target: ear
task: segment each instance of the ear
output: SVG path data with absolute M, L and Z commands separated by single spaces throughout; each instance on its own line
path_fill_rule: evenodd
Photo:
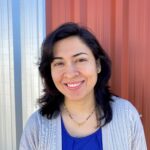
M 100 59 L 97 59 L 96 61 L 97 71 L 98 75 L 101 71 L 101 68 Z

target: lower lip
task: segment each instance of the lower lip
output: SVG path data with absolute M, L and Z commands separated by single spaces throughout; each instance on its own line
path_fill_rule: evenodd
M 84 81 L 82 81 L 79 85 L 74 87 L 70 87 L 66 85 L 66 87 L 70 90 L 74 90 L 78 89 L 83 85 Z

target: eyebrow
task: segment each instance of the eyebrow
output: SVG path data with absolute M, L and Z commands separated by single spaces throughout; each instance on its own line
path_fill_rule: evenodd
M 83 54 L 88 55 L 87 53 L 81 52 L 76 54 L 75 54 L 71 57 L 76 57 Z M 64 59 L 61 57 L 53 57 L 53 60 L 58 59 Z
M 72 56 L 75 57 L 76 57 L 83 54 L 88 55 L 87 53 L 82 52 L 78 53 Z

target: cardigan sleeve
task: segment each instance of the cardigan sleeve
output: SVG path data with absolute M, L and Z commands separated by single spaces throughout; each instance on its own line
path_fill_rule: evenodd
M 130 116 L 130 121 L 132 122 L 131 126 L 132 134 L 132 142 L 131 140 L 132 144 L 131 142 L 132 146 L 131 144 L 132 148 L 130 149 L 135 150 L 147 150 L 147 147 L 145 137 L 144 131 L 140 116 L 136 109 L 131 104 L 129 110 L 129 111 L 131 115 Z
M 26 124 L 21 137 L 19 150 L 37 150 L 38 148 L 37 149 L 38 145 L 38 136 L 39 138 L 38 133 L 39 135 L 38 128 L 38 123 L 37 112 L 35 112 L 35 114 L 34 112 L 28 120 Z

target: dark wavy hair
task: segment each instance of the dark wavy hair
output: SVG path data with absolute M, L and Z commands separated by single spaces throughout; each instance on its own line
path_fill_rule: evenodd
M 75 23 L 70 22 L 62 25 L 48 35 L 43 42 L 41 50 L 42 50 L 41 57 L 39 64 L 39 70 L 42 80 L 43 78 L 44 91 L 43 89 L 44 94 L 38 99 L 38 103 L 40 107 L 40 112 L 42 116 L 46 116 L 49 120 L 50 119 L 57 116 L 60 110 L 60 106 L 64 101 L 64 95 L 58 91 L 52 79 L 50 66 L 53 60 L 53 50 L 54 44 L 58 41 L 66 38 L 72 36 L 76 36 L 80 38 L 91 50 L 96 60 L 99 60 L 101 65 L 101 71 L 98 75 L 97 83 L 96 84 L 94 88 L 95 97 L 96 101 L 96 105 L 102 109 L 98 109 L 101 117 L 97 119 L 100 123 L 104 118 L 104 121 L 103 126 L 110 122 L 112 119 L 112 109 L 109 101 L 113 101 L 111 97 L 112 97 L 112 94 L 109 89 L 108 82 L 110 78 L 111 74 L 111 62 L 108 56 L 99 43 L 95 36 L 86 28 L 79 25 Z

